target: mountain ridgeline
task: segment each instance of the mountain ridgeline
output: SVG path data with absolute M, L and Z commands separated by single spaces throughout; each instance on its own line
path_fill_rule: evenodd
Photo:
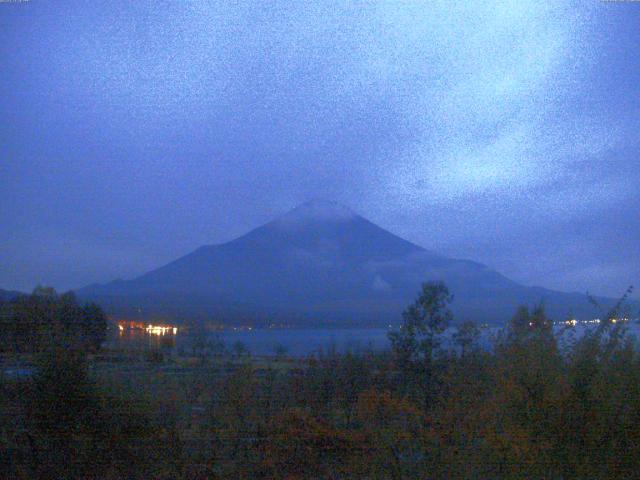
M 17 291 L 12 291 L 0 289 L 0 302 L 13 300 L 14 299 L 22 295 L 26 295 L 24 293 Z
M 131 280 L 88 286 L 76 292 L 82 298 L 96 301 L 112 314 L 157 317 L 179 321 L 214 321 L 220 323 L 268 324 L 273 322 L 304 326 L 397 325 L 406 306 L 412 300 L 423 281 L 443 280 L 455 296 L 452 308 L 457 320 L 471 320 L 484 323 L 501 324 L 511 316 L 519 305 L 543 302 L 549 315 L 556 318 L 563 318 L 570 314 L 579 318 L 591 318 L 600 314 L 589 302 L 585 294 L 560 292 L 518 284 L 486 266 L 472 261 L 447 258 L 409 242 L 379 227 L 345 207 L 334 203 L 314 201 L 304 204 L 271 222 L 227 243 L 204 246 L 166 265 Z M 604 305 L 613 303 L 601 298 Z

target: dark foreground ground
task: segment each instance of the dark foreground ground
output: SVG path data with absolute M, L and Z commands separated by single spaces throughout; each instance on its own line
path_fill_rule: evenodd
M 635 478 L 640 468 L 640 359 L 636 345 L 622 334 L 603 328 L 601 334 L 581 338 L 574 345 L 560 349 L 551 335 L 533 330 L 505 335 L 492 353 L 468 344 L 464 352 L 435 351 L 431 357 L 402 357 L 402 350 L 354 355 L 327 354 L 311 359 L 229 355 L 164 357 L 157 352 L 108 350 L 88 355 L 68 347 L 21 359 L 13 364 L 33 365 L 33 372 L 3 375 L 0 398 L 1 478 L 99 478 L 112 479 L 287 478 L 291 479 L 382 478 Z

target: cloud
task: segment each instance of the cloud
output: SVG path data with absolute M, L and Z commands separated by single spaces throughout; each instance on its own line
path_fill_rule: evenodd
M 617 9 L 595 2 L 517 0 L 493 2 L 393 2 L 348 4 L 268 2 L 256 8 L 247 4 L 201 2 L 175 3 L 158 10 L 153 2 L 105 2 L 72 7 L 35 1 L 0 32 L 3 46 L 20 45 L 20 55 L 6 55 L 0 89 L 5 93 L 3 187 L 0 191 L 2 225 L 17 238 L 35 237 L 35 224 L 51 225 L 61 238 L 89 239 L 89 246 L 74 245 L 67 250 L 81 255 L 72 273 L 60 263 L 55 267 L 57 284 L 77 285 L 85 279 L 105 281 L 156 265 L 206 243 L 227 241 L 312 197 L 332 198 L 354 207 L 366 217 L 416 243 L 452 256 L 472 258 L 517 274 L 529 266 L 528 251 L 535 250 L 547 265 L 559 261 L 548 253 L 565 240 L 589 242 L 570 235 L 567 225 L 590 217 L 593 230 L 600 224 L 589 213 L 615 218 L 611 229 L 638 224 L 615 213 L 625 203 L 637 208 L 637 113 L 630 99 L 637 97 L 637 72 L 630 67 L 634 44 Z M 53 269 L 49 256 L 29 255 L 32 245 L 16 242 L 4 259 L 23 258 L 29 272 L 4 275 L 6 286 L 36 283 L 34 272 Z M 297 212 L 290 223 L 349 220 L 350 212 L 314 207 Z M 536 284 L 558 284 L 562 275 L 541 268 Z M 112 256 L 105 255 L 103 246 L 110 237 L 119 238 Z M 603 242 L 594 253 L 614 247 Z
M 338 223 L 347 222 L 357 217 L 355 213 L 347 207 L 334 202 L 326 201 L 316 201 L 318 200 L 305 203 L 277 219 L 276 225 L 286 229 L 292 229 L 304 227 L 311 223 Z
M 554 181 L 574 155 L 582 151 L 593 157 L 607 148 L 611 135 L 602 131 L 593 136 L 586 134 L 580 121 L 567 115 L 562 109 L 567 100 L 581 85 L 576 76 L 576 63 L 584 64 L 588 54 L 581 39 L 591 14 L 590 7 L 579 9 L 570 2 L 545 3 L 524 1 L 493 4 L 468 3 L 449 10 L 438 10 L 445 5 L 436 4 L 435 10 L 421 15 L 416 11 L 396 14 L 408 28 L 410 40 L 405 39 L 407 48 L 401 63 L 416 76 L 423 72 L 405 99 L 405 113 L 414 132 L 410 141 L 399 147 L 383 151 L 372 181 L 376 192 L 393 190 L 414 204 L 422 198 L 426 201 L 448 203 L 480 195 L 516 196 L 532 187 Z
M 375 275 L 372 285 L 372 289 L 375 291 L 382 292 L 390 291 L 392 286 L 379 275 Z

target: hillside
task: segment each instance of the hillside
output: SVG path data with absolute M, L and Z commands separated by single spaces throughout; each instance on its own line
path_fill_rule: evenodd
M 21 295 L 24 295 L 24 293 L 17 291 L 12 291 L 0 289 L 0 301 L 6 301 L 11 300 Z
M 453 307 L 457 319 L 472 319 L 479 322 L 500 323 L 509 318 L 519 304 L 544 302 L 550 315 L 560 317 L 572 314 L 578 317 L 592 317 L 598 314 L 588 302 L 584 294 L 558 292 L 542 288 L 524 286 L 477 262 L 448 258 L 409 242 L 377 226 L 343 206 L 332 202 L 307 202 L 269 223 L 227 243 L 204 246 L 168 264 L 134 279 L 86 287 L 78 291 L 80 297 L 96 300 L 112 313 L 167 317 L 175 319 L 200 318 L 231 322 L 260 322 L 283 321 L 301 324 L 359 324 L 380 325 L 397 322 L 403 309 L 414 297 L 422 281 L 443 279 L 455 295 Z

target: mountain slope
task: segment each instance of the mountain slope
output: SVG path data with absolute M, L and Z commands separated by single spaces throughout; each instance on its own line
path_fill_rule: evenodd
M 0 289 L 0 301 L 9 301 L 14 299 L 22 295 L 26 295 L 24 293 L 17 291 L 12 291 Z
M 216 319 L 227 322 L 280 320 L 299 324 L 385 324 L 397 322 L 403 309 L 415 296 L 422 281 L 443 279 L 455 295 L 453 307 L 457 318 L 496 323 L 506 321 L 519 304 L 544 301 L 550 314 L 559 317 L 572 313 L 579 317 L 592 317 L 595 313 L 584 295 L 556 292 L 540 288 L 522 286 L 477 262 L 446 258 L 395 236 L 342 206 L 328 202 L 308 202 L 277 219 L 225 244 L 204 246 L 175 261 L 132 280 L 87 287 L 77 292 L 80 296 L 98 301 L 114 313 L 142 312 L 147 315 Z

